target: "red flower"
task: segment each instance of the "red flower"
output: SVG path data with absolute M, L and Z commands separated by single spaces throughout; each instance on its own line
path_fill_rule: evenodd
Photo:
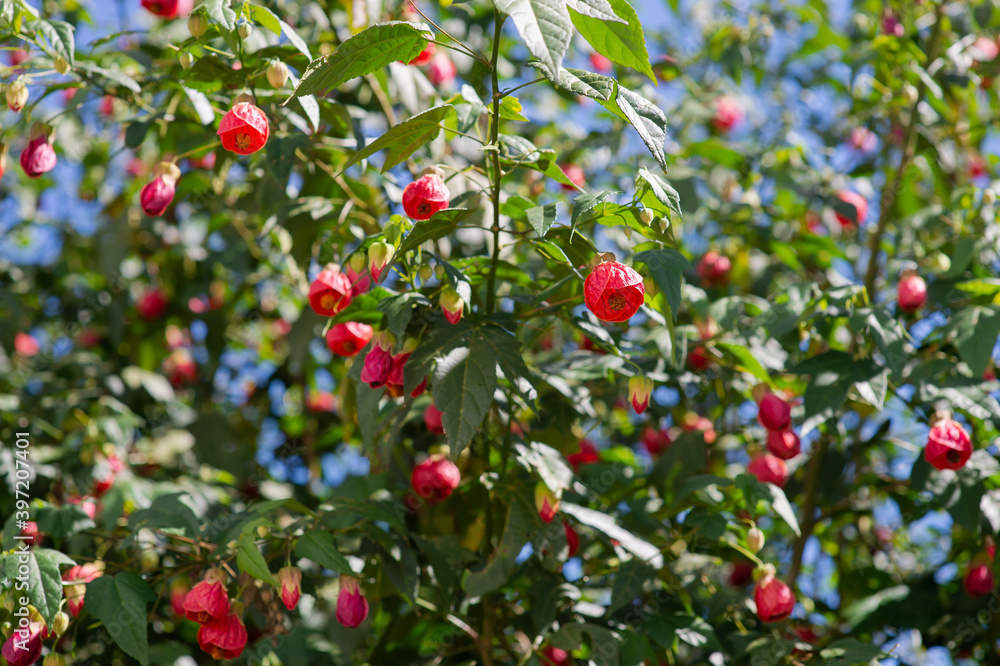
M 98 501 L 92 497 L 86 497 L 72 496 L 67 499 L 67 503 L 73 505 L 79 505 L 82 509 L 92 520 L 96 518 L 98 506 Z
M 217 157 L 216 151 L 211 151 L 201 157 L 192 157 L 188 158 L 189 163 L 192 167 L 205 170 L 213 170 L 216 163 Z
M 990 593 L 994 588 L 995 583 L 993 573 L 989 566 L 985 564 L 980 564 L 971 568 L 964 579 L 964 586 L 967 593 L 974 598 Z
M 732 587 L 741 588 L 751 581 L 753 576 L 754 567 L 751 563 L 744 561 L 735 562 L 729 575 L 728 582 Z
M 345 267 L 344 271 L 349 279 L 352 286 L 351 291 L 353 297 L 357 297 L 370 289 L 371 285 L 371 279 L 369 274 L 357 271 L 349 264 Z
M 414 467 L 411 477 L 411 484 L 414 491 L 421 497 L 431 503 L 437 503 L 447 498 L 458 485 L 461 479 L 460 472 L 456 464 L 445 456 L 440 454 L 430 456 L 424 461 Z
M 414 58 L 407 63 L 411 65 L 420 66 L 428 64 L 431 60 L 436 50 L 436 46 L 434 42 L 428 42 L 427 46 Z
M 760 482 L 767 483 L 772 483 L 777 486 L 782 488 L 786 485 L 788 478 L 788 471 L 785 462 L 781 459 L 773 455 L 767 454 L 753 458 L 747 468 L 747 472 L 755 476 Z
M 559 500 L 552 491 L 548 488 L 544 482 L 537 482 L 535 490 L 535 500 L 536 508 L 540 516 L 545 523 L 551 523 L 555 516 L 558 510 Z
M 142 0 L 141 4 L 146 9 L 153 14 L 164 19 L 173 19 L 180 15 L 189 13 L 193 7 L 193 0 Z
M 16 352 L 22 356 L 29 357 L 37 355 L 40 350 L 40 346 L 38 340 L 31 335 L 26 333 L 19 332 L 15 334 L 14 343 L 14 347 Z
M 340 590 L 337 601 L 336 616 L 338 621 L 344 626 L 350 628 L 356 628 L 367 618 L 369 607 L 367 599 L 361 593 L 358 582 L 354 577 L 346 575 L 340 575 Z
M 28 627 L 15 629 L 4 643 L 0 652 L 9 666 L 30 666 L 38 660 L 41 654 L 43 637 L 46 628 L 42 622 L 29 622 Z
M 411 352 L 405 352 L 392 357 L 392 367 L 386 382 L 386 388 L 389 394 L 393 397 L 399 397 L 403 395 L 404 387 L 404 374 L 406 361 L 409 357 Z M 420 384 L 417 385 L 410 394 L 411 397 L 416 397 L 422 394 L 426 389 L 427 379 L 425 375 Z
M 582 189 L 586 183 L 586 175 L 582 167 L 574 164 L 564 164 L 559 166 L 565 175 L 576 187 L 564 183 L 560 185 L 564 191 L 573 192 L 578 191 L 577 188 Z
M 462 317 L 465 305 L 464 301 L 453 287 L 447 285 L 442 292 L 439 298 L 439 302 L 443 313 L 447 321 L 453 325 L 458 323 Z
M 768 431 L 767 448 L 770 453 L 783 460 L 788 460 L 795 457 L 801 453 L 801 447 L 799 438 L 792 429 L 787 429 L 782 431 L 772 430 Z
M 918 310 L 923 307 L 926 302 L 927 296 L 927 287 L 925 281 L 914 271 L 906 271 L 901 278 L 897 288 L 897 300 L 899 308 L 906 312 L 912 312 Z
M 230 612 L 230 601 L 223 582 L 224 574 L 215 569 L 210 569 L 204 579 L 198 583 L 190 590 L 185 598 L 183 605 L 187 618 L 202 624 L 226 619 Z
M 197 637 L 199 646 L 215 660 L 230 659 L 235 659 L 243 652 L 248 640 L 248 635 L 245 627 L 240 617 L 235 613 L 228 613 L 224 618 L 216 620 L 204 625 L 199 629 Z
M 179 168 L 171 162 L 161 162 L 157 168 L 157 176 L 144 186 L 140 194 L 141 207 L 147 215 L 154 217 L 162 215 L 173 200 L 175 194 L 176 184 L 181 174 Z
M 277 579 L 280 584 L 281 598 L 286 608 L 290 611 L 295 609 L 301 597 L 301 581 L 302 577 L 301 570 L 296 567 L 289 566 L 280 569 L 277 575 Z
M 578 535 L 568 521 L 563 521 L 566 539 L 568 546 L 568 558 L 572 558 L 577 552 L 579 548 L 579 537 Z
M 96 562 L 83 565 L 74 565 L 62 574 L 62 580 L 69 585 L 64 586 L 64 595 L 67 601 L 67 607 L 73 617 L 77 617 L 83 608 L 85 600 L 86 584 L 103 575 L 103 562 Z
M 305 404 L 308 411 L 312 413 L 316 413 L 329 412 L 334 410 L 336 405 L 336 399 L 334 395 L 327 391 L 310 392 L 306 397 Z
M 36 134 L 33 129 L 32 137 L 20 156 L 20 164 L 27 177 L 34 179 L 53 169 L 58 161 L 55 152 L 49 141 L 48 132 Z
M 389 350 L 381 344 L 374 344 L 364 359 L 364 363 L 361 375 L 361 381 L 368 383 L 371 388 L 375 389 L 384 386 L 388 380 L 393 366 L 393 357 Z
M 549 646 L 542 651 L 542 664 L 545 666 L 572 666 L 572 658 L 569 652 L 553 646 Z
M 784 583 L 778 580 L 772 575 L 766 575 L 756 583 L 754 591 L 754 600 L 757 607 L 757 614 L 761 621 L 768 623 L 776 622 L 788 618 L 794 608 L 795 602 L 795 597 L 790 588 Z
M 612 72 L 613 66 L 612 61 L 606 57 L 598 53 L 591 53 L 589 56 L 590 63 L 596 72 L 602 74 L 608 74 Z
M 156 288 L 149 288 L 141 295 L 136 304 L 136 308 L 140 316 L 147 321 L 156 319 L 163 315 L 167 308 L 168 302 L 164 293 L 160 290 Z
M 930 430 L 924 453 L 925 460 L 939 470 L 956 470 L 962 468 L 972 455 L 972 445 L 968 433 L 954 420 L 947 418 L 938 421 Z
M 442 412 L 436 408 L 434 404 L 430 404 L 425 411 L 423 416 L 425 424 L 429 431 L 438 435 L 444 434 L 444 429 L 442 423 Z
M 332 317 L 346 308 L 352 301 L 350 279 L 336 267 L 330 267 L 320 272 L 310 286 L 308 298 L 310 305 L 315 312 L 322 316 Z
M 762 397 L 758 404 L 759 408 L 758 415 L 758 420 L 767 430 L 784 430 L 789 428 L 791 424 L 791 416 L 790 418 L 791 407 L 787 402 L 772 393 L 766 392 Z
M 579 471 L 580 466 L 586 464 L 592 464 L 599 461 L 598 450 L 589 439 L 583 439 L 579 441 L 577 452 L 571 454 L 566 456 L 568 461 L 575 471 Z
M 407 185 L 404 189 L 402 196 L 402 205 L 407 216 L 415 220 L 427 220 L 437 212 L 448 207 L 450 198 L 450 193 L 442 178 L 438 174 L 430 173 Z
M 428 79 L 436 86 L 440 86 L 449 84 L 455 79 L 457 72 L 456 66 L 446 54 L 442 53 L 436 55 L 432 58 L 429 66 L 427 72 Z
M 727 132 L 744 119 L 745 113 L 740 103 L 734 98 L 724 95 L 714 99 L 714 108 L 715 114 L 712 121 L 713 125 L 720 131 Z
M 698 345 L 691 350 L 687 357 L 687 364 L 694 372 L 703 372 L 711 363 L 713 357 L 708 354 L 706 347 L 702 345 Z
M 727 284 L 732 266 L 731 260 L 727 257 L 711 249 L 701 258 L 697 266 L 696 271 L 702 282 L 705 287 L 721 286 Z
M 26 521 L 20 533 L 20 536 L 28 538 L 23 539 L 29 547 L 33 546 L 40 545 L 46 535 L 40 531 L 36 522 L 34 521 Z
M 237 103 L 224 115 L 217 132 L 225 149 L 241 155 L 249 155 L 263 148 L 269 138 L 269 127 L 268 120 L 263 111 L 248 101 L 242 101 L 238 98 Z
M 612 261 L 598 264 L 586 279 L 584 286 L 585 305 L 601 320 L 613 322 L 627 321 L 639 308 L 644 301 L 644 288 L 642 276 L 630 267 Z
M 334 354 L 346 358 L 355 357 L 369 342 L 374 332 L 370 325 L 358 322 L 336 323 L 327 331 L 326 340 L 329 348 Z
M 632 376 L 629 381 L 629 398 L 636 413 L 640 414 L 644 412 L 648 405 L 650 396 L 654 386 L 652 380 L 646 377 L 640 376 Z
M 672 443 L 669 433 L 664 429 L 658 429 L 652 426 L 648 426 L 643 432 L 641 440 L 646 449 L 653 458 L 657 457 L 669 448 Z
M 704 416 L 700 416 L 693 412 L 687 412 L 683 417 L 681 425 L 684 431 L 690 432 L 699 431 L 703 433 L 703 438 L 706 444 L 710 444 L 714 442 L 716 438 L 713 422 Z
M 856 209 L 856 213 L 853 218 L 848 217 L 841 213 L 835 210 L 835 216 L 842 227 L 860 226 L 867 217 L 868 209 L 868 201 L 861 195 L 852 191 L 845 190 L 838 192 L 837 197 L 843 202 L 852 205 Z

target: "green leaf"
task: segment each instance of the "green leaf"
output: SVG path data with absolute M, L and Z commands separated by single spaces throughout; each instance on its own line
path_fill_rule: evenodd
M 656 84 L 656 78 L 649 61 L 642 26 L 634 9 L 626 0 L 609 0 L 616 15 L 622 20 L 614 22 L 582 13 L 571 7 L 572 21 L 581 34 L 598 52 L 614 62 L 647 75 L 652 82 Z
M 582 15 L 603 21 L 610 21 L 614 22 L 625 23 L 626 21 L 618 16 L 610 3 L 606 0 L 567 0 L 566 4 L 568 8 Z
M 640 168 L 635 180 L 637 193 L 637 197 L 641 199 L 646 189 L 672 213 L 679 217 L 683 217 L 680 205 L 680 197 L 676 190 L 658 175 L 643 167 Z
M 576 94 L 603 102 L 608 102 L 614 99 L 617 93 L 618 83 L 614 78 L 574 68 L 560 68 L 556 77 L 552 70 L 537 62 L 531 62 L 530 65 L 538 69 L 555 85 Z M 613 109 L 614 113 L 623 119 L 627 119 L 619 110 Z
M 149 602 L 156 600 L 156 596 L 150 587 L 142 577 L 132 572 L 122 572 L 113 576 L 105 575 L 98 578 L 86 585 L 85 607 L 104 624 L 105 628 L 120 648 L 144 666 L 149 664 L 146 607 Z
M 269 171 L 281 186 L 281 190 L 284 191 L 298 158 L 296 156 L 297 150 L 306 148 L 309 144 L 309 138 L 299 132 L 287 135 L 279 136 L 271 136 L 266 146 L 266 159 Z
M 281 22 L 277 16 L 268 8 L 258 5 L 250 5 L 250 13 L 253 20 L 269 30 L 276 35 L 280 35 L 282 31 Z
M 371 451 L 374 447 L 374 437 L 377 427 L 379 404 L 385 389 L 373 389 L 366 383 L 358 381 L 356 385 L 356 407 L 358 424 L 366 450 Z M 367 351 L 362 351 L 358 356 L 363 359 Z M 410 393 L 416 385 L 405 390 Z M 359 369 L 362 364 L 358 364 Z
M 128 525 L 133 537 L 139 530 L 144 528 L 164 530 L 188 536 L 194 536 L 198 534 L 200 521 L 192 509 L 180 500 L 184 494 L 178 493 L 157 497 L 148 508 L 136 511 L 130 515 Z
M 888 656 L 882 649 L 875 645 L 867 644 L 852 638 L 848 638 L 835 641 L 821 651 L 820 655 L 824 660 L 826 664 L 849 666 L 860 664 L 870 664 L 873 660 Z
M 573 30 L 570 15 L 564 0 L 494 0 L 495 8 L 512 19 L 529 52 L 553 71 L 558 71 L 571 39 Z
M 529 120 L 521 114 L 522 106 L 516 97 L 509 96 L 502 98 L 500 106 L 500 116 L 502 119 L 525 122 Z
M 195 11 L 202 10 L 215 23 L 225 30 L 230 32 L 235 29 L 237 17 L 236 13 L 229 6 L 228 0 L 205 0 L 202 4 L 197 7 Z
M 457 458 L 476 434 L 491 406 L 497 385 L 497 356 L 495 347 L 488 343 L 479 331 L 474 331 L 467 346 L 452 349 L 437 361 L 433 380 L 435 405 L 442 411 L 442 424 L 446 434 L 452 457 Z
M 194 90 L 185 86 L 181 86 L 191 102 L 202 124 L 207 125 L 213 124 L 215 120 L 215 112 L 210 102 L 204 93 Z
M 237 551 L 237 563 L 241 571 L 249 574 L 255 578 L 269 584 L 277 586 L 278 582 L 271 573 L 264 558 L 255 542 L 254 535 L 247 534 L 240 538 Z
M 409 62 L 426 48 L 428 41 L 434 37 L 426 25 L 399 21 L 394 21 L 371 26 L 343 42 L 333 54 L 315 60 L 311 63 L 293 92 L 292 97 L 333 89 L 352 79 L 380 70 L 395 61 Z
M 52 55 L 62 57 L 72 66 L 75 60 L 74 26 L 64 21 L 50 20 L 34 20 L 25 24 L 25 29 L 39 32 L 44 38 L 48 45 Z
M 678 501 L 697 491 L 713 486 L 730 486 L 734 483 L 732 479 L 710 475 L 696 475 L 687 478 L 679 489 L 675 500 Z
M 280 27 L 282 32 L 292 45 L 304 55 L 307 59 L 312 60 L 312 55 L 306 42 L 301 38 L 293 27 L 284 21 L 281 21 Z
M 650 250 L 637 253 L 634 257 L 634 261 L 638 263 L 644 263 L 649 269 L 656 283 L 664 294 L 675 318 L 680 309 L 681 303 L 681 288 L 684 270 L 690 267 L 688 260 L 676 250 L 668 249 Z
M 125 145 L 129 148 L 138 148 L 143 142 L 147 133 L 154 123 L 161 117 L 158 113 L 152 116 L 148 116 L 143 120 L 137 120 L 133 121 L 127 125 L 125 133 Z
M 561 511 L 574 517 L 580 522 L 593 528 L 618 541 L 623 548 L 656 569 L 660 569 L 663 565 L 663 556 L 657 547 L 626 530 L 617 524 L 614 517 L 606 513 L 569 503 L 563 502 L 560 506 Z
M 426 110 L 391 128 L 383 135 L 354 154 L 343 167 L 343 169 L 384 149 L 388 150 L 385 161 L 381 167 L 383 172 L 405 161 L 421 147 L 435 138 L 441 130 L 442 123 L 455 113 L 453 106 L 445 104 Z
M 407 252 L 418 249 L 423 243 L 443 238 L 453 232 L 458 224 L 472 213 L 472 209 L 460 208 L 449 208 L 437 212 L 427 220 L 416 222 L 410 232 L 404 239 L 396 253 L 396 256 L 401 256 Z
M 952 329 L 955 335 L 955 342 L 960 358 L 969 365 L 974 377 L 982 377 L 992 357 L 992 352 L 1000 332 L 1000 311 L 993 308 L 972 305 L 960 310 L 952 319 Z
M 800 535 L 800 529 L 794 512 L 783 490 L 775 485 L 770 483 L 762 484 L 766 492 L 770 493 L 770 503 L 775 512 L 788 524 L 797 537 Z
M 721 351 L 736 369 L 748 372 L 763 382 L 768 383 L 772 383 L 768 372 L 760 363 L 750 350 L 743 346 L 733 343 L 721 342 L 717 342 L 713 345 Z
M 81 69 L 89 73 L 98 75 L 122 86 L 136 93 L 141 92 L 141 88 L 137 82 L 131 77 L 124 73 L 116 69 L 106 69 L 98 66 L 88 61 L 84 60 L 76 63 L 74 68 Z
M 515 336 L 498 326 L 485 326 L 478 330 L 487 345 L 493 349 L 498 363 L 507 381 L 511 383 L 525 401 L 529 403 L 533 402 L 537 396 L 530 379 L 532 374 L 525 363 L 520 344 Z
M 63 539 L 77 534 L 84 530 L 95 527 L 95 523 L 86 512 L 80 504 L 66 504 L 60 507 L 46 505 L 37 510 L 35 519 L 40 530 L 54 539 L 58 545 Z
M 389 501 L 375 500 L 371 498 L 359 499 L 348 497 L 334 497 L 329 500 L 329 504 L 339 510 L 356 514 L 364 519 L 376 522 L 384 522 L 401 535 L 406 535 L 407 531 L 402 518 L 407 510 L 395 499 Z
M 532 442 L 527 446 L 519 443 L 515 444 L 516 458 L 526 469 L 536 473 L 549 489 L 558 494 L 569 488 L 573 479 L 573 471 L 567 464 L 563 455 L 555 449 L 545 444 L 537 442 Z
M 614 191 L 603 191 L 596 193 L 584 193 L 574 198 L 571 214 L 571 227 L 575 228 L 578 223 L 585 218 L 588 213 L 615 195 L 620 194 L 620 192 Z
M 405 337 L 406 330 L 411 320 L 414 306 L 419 305 L 430 307 L 431 303 L 427 298 L 417 292 L 405 292 L 380 301 L 377 307 L 387 317 L 387 330 L 401 343 Z
M 881 606 L 905 599 L 910 593 L 910 588 L 904 584 L 883 589 L 872 595 L 854 602 L 843 610 L 843 616 L 850 627 L 855 627 L 877 611 Z
M 664 113 L 651 102 L 640 95 L 620 86 L 615 101 L 617 106 L 636 130 L 640 137 L 663 171 L 667 173 L 667 168 L 664 147 L 666 136 L 667 119 Z M 606 107 L 610 107 L 611 102 L 601 102 Z
M 611 602 L 608 608 L 608 613 L 612 613 L 630 602 L 641 593 L 645 583 L 655 577 L 657 572 L 654 568 L 643 562 L 636 559 L 631 559 L 621 564 L 613 579 Z
M 59 568 L 61 564 L 76 564 L 73 560 L 55 549 L 34 548 L 26 551 L 16 549 L 0 558 L 4 565 L 4 571 L 6 578 L 12 581 L 23 579 L 28 587 L 20 593 L 28 598 L 30 604 L 37 609 L 47 624 L 51 624 L 59 610 L 63 595 L 61 574 Z
M 298 557 L 308 559 L 320 566 L 340 574 L 351 574 L 352 570 L 348 561 L 337 549 L 331 534 L 321 530 L 308 530 L 299 539 L 293 553 Z
M 542 206 L 536 206 L 526 211 L 526 216 L 528 221 L 539 237 L 543 237 L 553 225 L 557 219 L 559 202 L 547 204 Z
M 470 573 L 463 582 L 462 587 L 469 596 L 480 596 L 497 589 L 507 581 L 513 572 L 518 554 L 529 539 L 533 522 L 535 521 L 536 514 L 528 508 L 526 498 L 520 495 L 511 496 L 502 537 L 499 546 L 488 563 L 482 570 Z

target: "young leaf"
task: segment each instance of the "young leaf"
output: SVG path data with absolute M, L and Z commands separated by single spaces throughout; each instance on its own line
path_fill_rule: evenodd
M 625 0 L 610 0 L 610 4 L 620 20 L 613 22 L 577 11 L 574 6 L 571 13 L 572 21 L 581 34 L 597 52 L 605 56 L 614 62 L 646 74 L 655 85 L 656 78 L 649 61 L 642 26 L 632 6 Z

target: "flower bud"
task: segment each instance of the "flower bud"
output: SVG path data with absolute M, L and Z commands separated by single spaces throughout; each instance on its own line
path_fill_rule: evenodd
M 788 460 L 795 457 L 801 453 L 801 446 L 799 438 L 795 432 L 789 428 L 781 431 L 768 430 L 767 446 L 768 452 L 777 457 L 783 460 Z
M 277 575 L 277 579 L 280 584 L 280 592 L 282 601 L 287 609 L 290 611 L 295 609 L 301 597 L 301 581 L 302 577 L 301 570 L 296 567 L 291 566 L 280 569 Z
M 966 591 L 969 596 L 975 598 L 988 594 L 993 591 L 995 584 L 993 573 L 990 567 L 985 564 L 978 564 L 970 569 L 965 578 L 963 583 Z
M 148 216 L 155 217 L 162 215 L 173 200 L 176 189 L 176 184 L 181 174 L 180 169 L 171 162 L 160 162 L 154 171 L 155 177 L 144 186 L 140 194 L 140 202 L 143 210 Z
M 32 129 L 29 142 L 20 155 L 20 162 L 22 169 L 29 178 L 38 178 L 54 168 L 57 162 L 57 157 L 53 148 L 49 142 L 51 127 L 41 123 L 36 123 Z
M 790 416 L 791 408 L 787 402 L 772 393 L 768 392 L 763 394 L 759 402 L 758 420 L 767 430 L 776 430 L 780 431 L 789 428 L 791 424 L 791 420 Z
M 0 142 L 0 179 L 2 179 L 7 167 L 7 156 L 9 147 L 6 143 Z
M 540 516 L 545 523 L 551 523 L 558 511 L 559 499 L 547 486 L 544 482 L 540 481 L 536 485 L 534 496 L 535 500 L 536 508 Z
M 443 313 L 448 322 L 452 324 L 456 324 L 461 320 L 465 304 L 463 300 L 458 293 L 453 287 L 449 286 L 444 288 L 439 298 L 440 305 Z
M 70 623 L 70 616 L 65 612 L 59 611 L 54 618 L 50 628 L 50 633 L 56 636 L 61 636 L 67 629 Z
M 393 357 L 390 351 L 390 346 L 384 334 L 380 333 L 372 338 L 372 347 L 364 359 L 360 380 L 368 384 L 372 389 L 380 388 L 386 384 L 392 371 Z
M 414 467 L 411 477 L 411 484 L 414 491 L 422 498 L 433 504 L 440 502 L 447 498 L 459 484 L 461 480 L 460 470 L 455 463 L 442 454 L 437 454 L 429 457 L 424 461 Z
M 434 277 L 434 269 L 428 264 L 422 264 L 418 270 L 418 275 L 422 283 L 426 284 L 428 282 Z
M 930 264 L 931 270 L 936 273 L 945 273 L 949 271 L 951 266 L 950 258 L 944 252 L 938 252 L 931 256 Z
M 355 252 L 348 258 L 348 267 L 353 271 L 359 275 L 367 266 L 367 260 L 365 254 L 361 252 Z
M 905 270 L 902 275 L 897 287 L 897 302 L 900 309 L 906 312 L 913 312 L 922 308 L 926 302 L 927 296 L 927 289 L 926 282 L 913 270 Z
M 237 32 L 240 38 L 244 40 L 249 38 L 253 31 L 253 26 L 249 22 L 243 21 L 238 24 L 237 28 Z
M 649 226 L 654 221 L 655 217 L 655 212 L 651 209 L 645 208 L 640 211 L 639 216 L 640 220 L 644 225 Z
M 749 550 L 753 553 L 758 553 L 763 548 L 765 541 L 764 533 L 759 529 L 754 527 L 747 532 L 746 542 Z
M 192 13 L 188 19 L 188 28 L 191 35 L 196 39 L 200 38 L 208 29 L 208 21 L 206 16 L 202 13 L 198 12 L 199 13 Z
M 194 63 L 194 57 L 190 52 L 184 51 L 178 54 L 178 60 L 183 69 L 189 69 Z
M 732 265 L 731 260 L 727 257 L 713 250 L 711 250 L 702 257 L 697 266 L 696 271 L 701 279 L 703 286 L 707 287 L 722 286 L 728 283 Z
M 70 69 L 70 65 L 64 58 L 60 56 L 56 56 L 53 62 L 54 69 L 60 74 L 66 74 Z
M 339 579 L 340 583 L 340 590 L 337 601 L 336 614 L 337 619 L 344 627 L 355 628 L 361 624 L 367 617 L 369 609 L 368 601 L 363 595 L 359 587 L 358 581 L 353 576 L 341 575 Z
M 425 425 L 431 433 L 438 435 L 444 434 L 444 431 L 442 419 L 442 412 L 432 403 L 425 410 L 423 417 Z
M 159 566 L 160 560 L 158 553 L 154 550 L 143 550 L 140 555 L 139 560 L 141 571 L 146 572 L 151 572 Z
M 272 60 L 269 65 L 266 74 L 267 79 L 271 86 L 276 89 L 280 89 L 284 87 L 288 80 L 290 75 L 289 68 L 284 62 L 277 60 Z
M 11 111 L 19 112 L 27 102 L 29 97 L 29 92 L 23 77 L 19 77 L 7 87 L 5 94 L 8 105 Z
M 394 248 L 387 243 L 379 241 L 370 245 L 368 250 L 369 270 L 373 280 L 377 283 L 379 282 L 383 271 L 388 263 L 393 258 Z
M 654 386 L 652 380 L 646 377 L 637 375 L 629 378 L 629 398 L 633 407 L 637 414 L 642 414 L 648 406 L 650 396 Z

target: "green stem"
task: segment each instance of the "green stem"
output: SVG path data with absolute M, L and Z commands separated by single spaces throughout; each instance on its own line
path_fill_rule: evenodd
M 490 141 L 489 148 L 491 155 L 487 155 L 487 162 L 492 156 L 492 180 L 493 190 L 491 199 L 493 207 L 493 248 L 491 266 L 488 279 L 486 299 L 486 313 L 495 313 L 496 303 L 496 275 L 499 263 L 500 243 L 500 201 L 502 176 L 499 151 L 499 132 L 501 93 L 499 83 L 497 67 L 503 22 L 505 17 L 495 10 L 495 30 L 492 57 L 490 65 L 491 70 L 493 111 L 491 121 Z

